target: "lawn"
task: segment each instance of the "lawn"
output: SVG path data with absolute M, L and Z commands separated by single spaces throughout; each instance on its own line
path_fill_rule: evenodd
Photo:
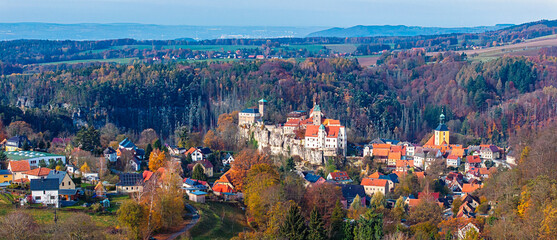
M 208 202 L 204 204 L 190 202 L 191 205 L 198 209 L 200 216 L 199 222 L 189 231 L 189 235 L 194 239 L 198 240 L 213 239 L 229 239 L 235 236 L 240 232 L 241 232 L 247 227 L 245 215 L 244 211 L 237 206 L 231 203 L 212 202 Z

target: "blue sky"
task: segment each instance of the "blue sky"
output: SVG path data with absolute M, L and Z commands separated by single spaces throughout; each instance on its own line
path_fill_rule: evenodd
M 138 23 L 176 25 L 193 25 L 262 26 L 333 26 L 346 27 L 356 25 L 392 25 L 435 26 L 446 27 L 492 25 L 499 23 L 511 23 L 515 24 L 544 19 L 557 19 L 557 0 L 334 0 L 282 0 L 278 1 L 254 0 L 84 0 L 0 0 L 0 22 L 38 22 L 61 23 Z

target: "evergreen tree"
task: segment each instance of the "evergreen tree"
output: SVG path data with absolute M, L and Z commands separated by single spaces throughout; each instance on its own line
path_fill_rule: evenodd
M 76 136 L 76 140 L 80 148 L 86 151 L 91 151 L 91 152 L 100 148 L 101 144 L 100 143 L 100 134 L 98 130 L 97 130 L 92 126 L 88 128 L 82 127 Z
M 301 214 L 300 208 L 296 205 L 292 205 L 289 210 L 285 220 L 283 224 L 282 224 L 280 228 L 280 232 L 281 236 L 287 239 L 292 240 L 304 240 L 306 237 L 306 227 L 304 223 L 304 219 Z
M 41 167 L 47 167 L 47 166 L 46 162 L 42 159 L 40 160 L 39 161 L 38 166 Z
M 314 207 L 310 215 L 310 219 L 308 229 L 308 239 L 314 240 L 318 240 L 325 239 L 325 233 L 323 220 L 316 207 Z
M 162 144 L 160 140 L 160 139 L 157 138 L 153 143 L 153 149 L 158 149 L 162 151 L 163 150 L 162 148 Z
M 372 210 L 368 210 L 364 216 L 358 220 L 356 225 L 354 228 L 354 240 L 364 240 L 373 239 L 380 240 L 383 236 L 383 222 L 382 215 L 374 213 Z
M 2 167 L 2 169 L 6 169 L 8 164 L 7 160 L 7 156 L 6 156 L 4 151 L 0 150 L 0 167 Z
M 153 150 L 153 148 L 151 144 L 149 143 L 146 147 L 145 151 L 145 155 L 147 159 L 146 159 L 148 162 L 151 153 Z
M 196 164 L 193 169 L 192 174 L 192 178 L 197 180 L 206 181 L 207 178 L 201 165 L 202 164 Z
M 341 239 L 343 235 L 344 219 L 346 215 L 340 203 L 340 201 L 337 201 L 332 213 L 330 220 L 329 237 L 332 239 Z
M 289 157 L 286 162 L 286 166 L 285 170 L 287 171 L 295 169 L 295 163 L 293 158 L 291 157 Z

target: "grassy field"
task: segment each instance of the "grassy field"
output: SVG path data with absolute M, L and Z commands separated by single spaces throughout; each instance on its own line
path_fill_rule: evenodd
M 229 203 L 211 202 L 204 203 L 206 204 L 191 203 L 199 212 L 201 218 L 197 224 L 189 231 L 189 236 L 196 240 L 223 239 L 229 239 L 235 236 L 247 227 L 244 211 L 236 206 Z
M 53 62 L 38 64 L 41 65 L 48 65 L 67 64 L 75 64 L 82 63 L 103 62 L 111 62 L 123 64 L 126 64 L 138 59 L 139 58 L 114 58 L 112 59 L 93 59 L 75 60 L 67 61 Z
M 356 50 L 357 49 L 357 45 L 355 44 L 329 44 L 327 45 L 323 45 L 327 48 L 330 49 L 334 52 L 343 53 L 354 53 Z

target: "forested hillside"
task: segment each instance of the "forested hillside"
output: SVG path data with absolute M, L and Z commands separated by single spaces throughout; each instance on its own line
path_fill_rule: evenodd
M 215 126 L 219 115 L 254 105 L 256 100 L 263 97 L 269 100 L 269 115 L 267 120 L 273 123 L 285 122 L 285 113 L 296 109 L 309 110 L 315 101 L 321 104 L 326 114 L 343 122 L 349 129 L 350 141 L 358 142 L 377 137 L 399 137 L 406 140 L 419 141 L 437 124 L 439 112 L 444 108 L 448 116 L 448 125 L 454 132 L 486 139 L 491 142 L 504 145 L 508 136 L 521 126 L 542 124 L 554 118 L 556 114 L 555 100 L 557 89 L 553 88 L 557 64 L 553 49 L 546 49 L 537 58 L 507 57 L 486 63 L 466 61 L 466 56 L 449 52 L 428 58 L 422 51 L 406 51 L 381 56 L 379 66 L 363 69 L 355 59 L 331 58 L 310 58 L 300 62 L 293 60 L 242 61 L 226 63 L 207 63 L 203 62 L 156 64 L 138 63 L 131 65 L 105 64 L 86 64 L 68 68 L 50 67 L 33 74 L 1 76 L 0 89 L 4 94 L 0 98 L 3 105 L 16 105 L 21 97 L 27 97 L 35 107 L 50 112 L 57 110 L 100 127 L 109 121 L 122 128 L 138 132 L 152 127 L 166 139 L 180 126 L 185 126 L 194 131 L 204 132 Z M 4 115 L 4 124 L 8 125 L 12 119 Z M 47 126 L 43 124 L 37 130 L 46 130 Z

